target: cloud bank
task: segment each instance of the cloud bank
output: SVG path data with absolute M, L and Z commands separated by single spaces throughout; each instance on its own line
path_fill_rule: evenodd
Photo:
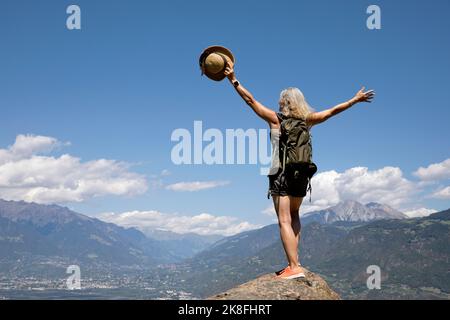
M 436 181 L 441 180 L 450 179 L 450 158 L 440 163 L 438 163 L 432 164 L 425 168 L 421 167 L 416 171 L 413 174 L 422 180 L 427 181 Z
M 147 183 L 144 176 L 129 171 L 129 164 L 113 160 L 101 159 L 84 162 L 79 158 L 66 154 L 56 157 L 47 154 L 62 146 L 69 145 L 60 142 L 56 139 L 51 137 L 28 135 L 18 135 L 14 144 L 5 149 L 0 149 L 0 198 L 8 200 L 22 200 L 44 204 L 53 203 L 78 202 L 84 201 L 94 197 L 109 195 L 128 196 L 144 193 L 147 189 Z
M 95 216 L 102 220 L 120 225 L 126 227 L 135 227 L 144 232 L 156 229 L 169 231 L 181 234 L 190 233 L 196 233 L 202 235 L 219 235 L 230 236 L 242 232 L 258 228 L 260 226 L 228 216 L 215 216 L 208 213 L 202 213 L 197 215 L 191 216 L 172 213 L 164 213 L 153 210 L 148 211 L 135 211 L 120 213 L 105 213 Z

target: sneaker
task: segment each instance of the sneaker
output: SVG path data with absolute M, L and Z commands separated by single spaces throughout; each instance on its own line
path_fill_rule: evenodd
M 277 274 L 277 278 L 284 279 L 292 279 L 301 278 L 305 278 L 305 275 L 301 270 L 297 271 L 292 271 L 290 267 L 289 266 L 283 270 L 278 276 Z
M 288 269 L 289 266 L 286 267 L 286 268 L 279 270 L 274 273 L 277 275 L 277 276 L 284 272 L 287 267 Z M 300 263 L 298 266 L 301 267 Z

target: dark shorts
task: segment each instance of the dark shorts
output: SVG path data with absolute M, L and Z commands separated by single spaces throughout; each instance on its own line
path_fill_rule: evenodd
M 277 174 L 273 175 L 269 175 L 269 190 L 268 195 L 273 196 L 275 195 L 284 196 L 305 197 L 307 193 L 309 179 L 306 175 L 302 175 L 298 177 L 294 178 L 293 175 L 287 174 L 280 169 Z

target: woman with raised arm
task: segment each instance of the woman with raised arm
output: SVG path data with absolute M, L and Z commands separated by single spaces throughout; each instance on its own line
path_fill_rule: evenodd
M 281 238 L 288 262 L 288 266 L 282 270 L 277 272 L 277 276 L 284 279 L 292 279 L 306 276 L 304 270 L 299 263 L 298 250 L 301 226 L 299 214 L 299 209 L 306 194 L 309 180 L 304 175 L 294 183 L 292 183 L 293 179 L 289 178 L 289 172 L 280 167 L 277 171 L 269 175 L 269 193 L 272 197 L 279 224 Z M 297 88 L 289 88 L 282 91 L 280 95 L 278 113 L 268 108 L 256 100 L 250 92 L 243 87 L 236 77 L 231 63 L 225 70 L 226 76 L 237 92 L 256 114 L 268 123 L 272 133 L 273 131 L 280 132 L 282 121 L 289 118 L 302 119 L 306 124 L 308 131 L 311 127 L 323 122 L 360 102 L 371 102 L 375 94 L 373 90 L 365 91 L 364 87 L 351 99 L 326 110 L 318 112 L 315 112 L 307 103 L 301 91 Z M 273 150 L 273 154 L 282 154 L 276 150 Z

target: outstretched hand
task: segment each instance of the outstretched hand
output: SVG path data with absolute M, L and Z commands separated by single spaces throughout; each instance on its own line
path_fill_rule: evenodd
M 235 79 L 234 69 L 232 65 L 230 64 L 228 64 L 224 72 L 225 76 L 231 81 L 235 80 L 236 78 Z
M 373 90 L 371 90 L 364 92 L 365 91 L 365 87 L 363 87 L 356 93 L 355 98 L 357 102 L 366 102 L 371 103 L 371 102 L 375 95 L 375 91 Z

